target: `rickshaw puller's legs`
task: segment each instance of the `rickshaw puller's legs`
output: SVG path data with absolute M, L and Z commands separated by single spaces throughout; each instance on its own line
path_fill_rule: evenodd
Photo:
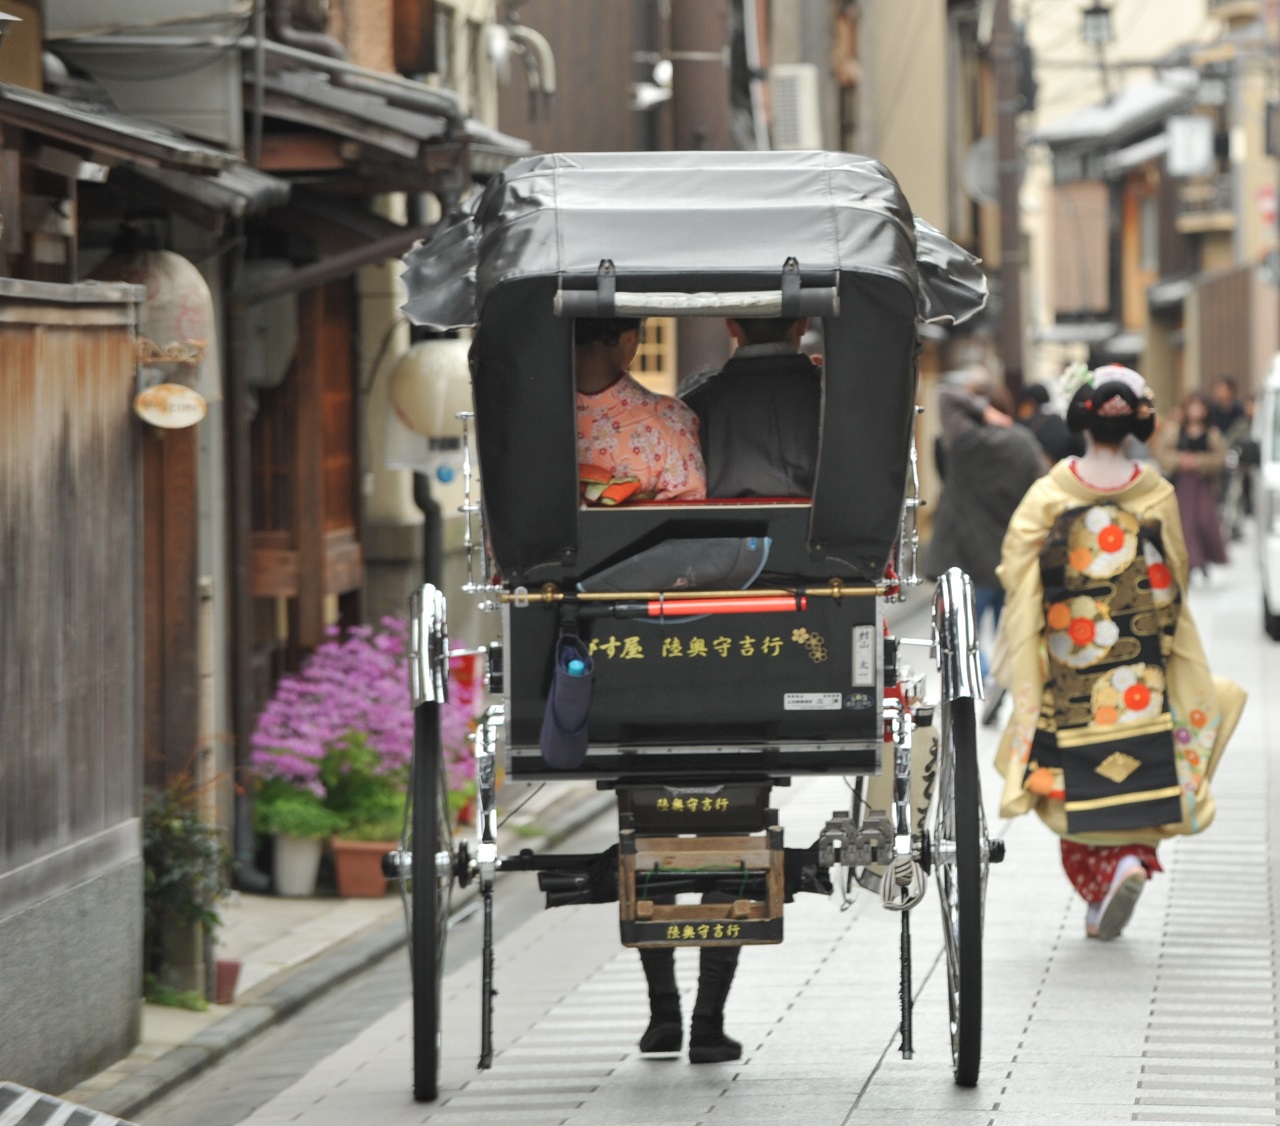
M 723 1022 L 724 1007 L 734 978 L 740 952 L 740 947 L 705 947 L 700 950 L 699 984 L 690 1029 L 690 1062 L 723 1062 L 741 1058 L 741 1044 L 724 1033 Z M 680 1051 L 683 1039 L 679 993 L 675 975 L 674 948 L 641 948 L 639 952 L 648 985 L 650 1005 L 650 1023 L 640 1041 L 640 1051 L 647 1053 Z
M 698 993 L 691 1019 L 689 1057 L 692 1063 L 724 1062 L 740 1058 L 742 1053 L 741 1043 L 725 1035 L 723 1027 L 724 1008 L 736 970 L 741 947 L 716 948 L 710 947 L 701 950 Z
M 650 1011 L 650 1022 L 639 1043 L 642 1053 L 679 1052 L 683 1045 L 683 1031 L 679 993 L 675 975 L 674 952 L 671 948 L 641 948 L 639 952 L 648 988 Z

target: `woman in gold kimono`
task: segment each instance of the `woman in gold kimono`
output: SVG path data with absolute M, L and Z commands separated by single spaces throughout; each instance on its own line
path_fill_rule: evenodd
M 996 763 L 1005 778 L 1000 815 L 1013 816 L 1033 810 L 1062 838 L 1063 868 L 1087 904 L 1086 934 L 1104 940 L 1116 937 L 1128 921 L 1148 878 L 1160 870 L 1155 846 L 1166 837 L 1203 831 L 1215 815 L 1209 780 L 1245 700 L 1238 686 L 1211 676 L 1198 632 L 1182 597 L 1187 585 L 1187 557 L 1174 489 L 1155 469 L 1126 457 L 1121 448 L 1129 434 L 1145 442 L 1155 422 L 1150 390 L 1138 372 L 1110 364 L 1091 373 L 1082 367 L 1067 377 L 1078 383 L 1068 411 L 1068 426 L 1086 436 L 1086 454 L 1063 460 L 1030 488 L 1008 525 L 999 573 L 1007 598 L 997 649 L 996 676 L 1012 696 L 1014 711 L 1001 741 Z

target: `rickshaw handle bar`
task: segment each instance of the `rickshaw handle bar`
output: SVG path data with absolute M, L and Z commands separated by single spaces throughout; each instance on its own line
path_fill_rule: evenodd
M 838 582 L 827 585 L 793 589 L 765 588 L 749 590 L 711 591 L 679 591 L 563 592 L 549 585 L 537 591 L 504 591 L 496 596 L 502 603 L 516 605 L 561 603 L 565 601 L 587 603 L 622 602 L 668 602 L 702 600 L 786 600 L 787 606 L 775 605 L 774 609 L 794 609 L 797 598 L 824 597 L 839 598 L 887 594 L 889 590 L 888 584 L 865 584 L 847 585 Z
M 781 290 L 722 292 L 614 292 L 611 304 L 607 296 L 594 289 L 559 290 L 554 300 L 554 312 L 560 317 L 594 317 L 609 316 L 634 317 L 694 314 L 735 317 L 756 317 L 805 316 L 830 317 L 839 315 L 840 305 L 838 290 L 833 287 L 809 287 L 785 298 Z

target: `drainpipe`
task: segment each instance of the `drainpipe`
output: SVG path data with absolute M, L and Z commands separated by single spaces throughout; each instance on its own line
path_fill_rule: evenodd
M 347 58 L 346 50 L 337 40 L 321 32 L 304 31 L 293 26 L 290 0 L 270 0 L 269 17 L 272 35 L 278 40 L 288 46 L 325 55 L 342 60 Z
M 230 562 L 230 695 L 233 742 L 234 817 L 233 822 L 234 884 L 242 890 L 259 893 L 269 890 L 270 878 L 256 867 L 252 800 L 249 771 L 254 710 L 252 663 L 252 635 L 253 631 L 250 546 L 252 529 L 250 421 L 247 377 L 248 303 L 238 292 L 244 253 L 241 245 L 230 275 L 226 305 L 228 347 L 225 420 L 227 429 L 227 516 Z M 241 220 L 238 234 L 244 235 Z

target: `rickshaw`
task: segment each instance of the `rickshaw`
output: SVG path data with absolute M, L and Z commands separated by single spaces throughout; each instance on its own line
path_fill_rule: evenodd
M 497 638 L 482 647 L 493 704 L 480 717 L 475 737 L 477 797 L 475 846 L 454 839 L 447 807 L 439 725 L 450 661 L 445 594 L 427 585 L 412 597 L 411 632 L 415 743 L 406 834 L 384 864 L 406 897 L 413 979 L 414 1098 L 438 1096 L 443 955 L 452 888 L 476 881 L 483 908 L 481 1069 L 493 1064 L 493 893 L 498 872 L 536 871 L 549 905 L 618 901 L 622 943 L 640 947 L 762 944 L 782 941 L 785 903 L 798 893 L 878 889 L 884 906 L 901 913 L 901 1053 L 912 1057 L 910 914 L 934 879 L 943 918 L 954 1081 L 970 1087 L 978 1081 L 982 1015 L 982 914 L 988 865 L 1003 856 L 982 815 L 973 702 L 981 696 L 971 582 L 956 568 L 941 576 L 933 596 L 931 651 L 941 691 L 929 700 L 886 625 L 884 608 L 916 583 L 918 485 L 914 443 L 919 325 L 966 320 L 985 305 L 986 283 L 974 259 L 912 213 L 891 173 L 870 158 L 823 152 L 647 152 L 540 155 L 513 164 L 407 257 L 408 316 L 433 328 L 475 327 L 470 357 L 473 407 L 463 426 L 468 595 L 494 614 Z M 824 332 L 821 431 L 813 496 L 587 506 L 579 498 L 572 337 L 575 317 L 821 317 Z M 585 778 L 617 795 L 619 845 L 597 855 L 498 854 L 496 781 L 501 753 L 509 780 L 539 783 Z M 813 844 L 786 846 L 770 789 L 810 775 L 829 776 L 841 804 Z M 577 752 L 548 761 L 543 728 L 559 691 L 589 696 L 566 733 Z M 484 502 L 474 499 L 471 440 L 477 449 Z M 567 638 L 584 658 L 570 671 L 561 659 Z M 679 893 L 711 892 L 713 903 L 672 902 Z M 923 781 L 928 815 L 912 802 Z

